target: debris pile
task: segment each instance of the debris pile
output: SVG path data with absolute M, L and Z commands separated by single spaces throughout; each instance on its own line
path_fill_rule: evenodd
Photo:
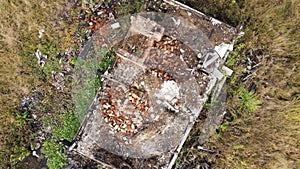
M 113 64 L 106 72 L 101 75 L 101 85 L 76 138 L 75 142 L 70 149 L 82 155 L 113 168 L 120 168 L 119 164 L 112 161 L 106 161 L 99 154 L 116 157 L 115 159 L 125 158 L 133 163 L 130 167 L 147 165 L 151 167 L 160 166 L 164 168 L 172 167 L 180 150 L 208 97 L 211 92 L 218 82 L 224 82 L 225 76 L 220 69 L 231 71 L 223 65 L 228 53 L 232 48 L 235 33 L 235 29 L 216 20 L 211 19 L 200 13 L 174 1 L 164 1 L 163 6 L 167 14 L 148 12 L 126 17 L 119 20 L 112 20 L 102 27 L 96 27 L 92 38 L 93 44 L 86 45 L 85 53 L 92 49 L 97 52 L 103 48 L 115 48 L 113 54 L 115 59 Z M 134 159 L 150 159 L 155 157 L 156 163 L 147 161 L 138 162 Z M 191 24 L 189 18 L 193 19 Z

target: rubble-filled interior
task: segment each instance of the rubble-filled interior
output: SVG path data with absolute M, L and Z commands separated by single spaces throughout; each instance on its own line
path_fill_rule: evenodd
M 77 139 L 72 148 L 76 152 L 111 167 L 119 168 L 118 159 L 123 158 L 132 160 L 125 165 L 135 169 L 145 165 L 152 167 L 157 165 L 164 168 L 172 166 L 180 149 L 206 101 L 209 94 L 216 83 L 222 79 L 224 75 L 218 70 L 233 42 L 233 29 L 222 23 L 216 23 L 212 21 L 207 21 L 205 17 L 198 13 L 183 6 L 176 11 L 179 16 L 157 13 L 144 13 L 128 17 L 121 21 L 117 21 L 101 29 L 94 37 L 96 48 L 109 47 L 114 49 L 114 63 L 109 70 L 102 75 L 101 85 L 78 134 Z M 212 31 L 208 34 L 205 24 L 211 26 L 219 36 L 212 35 Z M 116 159 L 106 158 L 102 154 L 109 154 Z M 145 160 L 156 158 L 156 163 Z M 132 24 L 122 25 L 123 21 L 127 21 Z M 138 163 L 135 159 L 143 159 Z M 172 2 L 172 7 L 177 6 Z

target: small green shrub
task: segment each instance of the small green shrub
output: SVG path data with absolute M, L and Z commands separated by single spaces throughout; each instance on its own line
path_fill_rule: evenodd
M 62 149 L 62 145 L 53 141 L 54 140 L 47 139 L 44 143 L 44 145 L 41 151 L 46 156 L 48 160 L 47 161 L 47 165 L 49 168 L 50 169 L 58 169 L 65 165 L 67 161 L 67 159 L 65 155 L 63 153 Z
M 105 71 L 111 66 L 115 59 L 114 54 L 114 50 L 112 49 L 113 50 L 102 49 L 104 50 L 100 50 L 98 53 L 98 55 L 103 56 L 103 59 L 100 63 L 99 61 L 98 68 L 99 70 L 103 72 L 104 71 Z
M 244 147 L 244 146 L 240 144 L 237 144 L 233 146 L 233 149 L 238 150 L 239 149 L 243 149 Z
M 80 127 L 80 123 L 78 119 L 78 118 L 75 113 L 69 112 L 67 114 L 63 116 L 62 121 L 62 126 L 53 126 L 53 131 L 52 129 L 53 135 L 53 137 L 57 139 L 65 139 L 69 141 L 73 141 L 72 140 L 76 134 L 79 127 Z
M 239 61 L 243 59 L 244 58 L 246 57 L 244 56 L 240 56 L 237 52 L 233 51 L 231 52 L 230 52 L 225 64 L 227 66 L 232 69 L 234 69 Z
M 225 130 L 229 127 L 228 126 L 225 122 L 225 124 L 222 124 L 220 127 L 220 128 L 222 132 L 227 131 Z
M 17 113 L 16 116 L 17 121 L 16 122 L 19 127 L 24 127 L 27 122 L 28 121 L 32 119 L 28 117 L 29 112 L 27 111 L 26 111 L 22 113 L 21 112 Z
M 97 55 L 99 56 L 103 56 L 103 60 L 100 62 L 99 63 L 97 67 L 98 71 L 103 72 L 107 70 L 113 63 L 115 59 L 114 52 L 114 50 L 102 49 L 99 51 L 98 51 Z M 95 81 L 95 91 L 96 93 L 100 85 L 100 77 L 98 76 L 96 76 Z

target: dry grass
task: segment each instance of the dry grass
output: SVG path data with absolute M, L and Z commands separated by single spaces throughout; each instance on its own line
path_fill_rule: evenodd
M 254 33 L 257 38 L 257 42 L 263 45 L 268 45 L 270 52 L 274 55 L 284 57 L 290 56 L 294 57 L 299 56 L 300 38 L 300 32 L 299 34 L 300 24 L 299 18 L 300 16 L 300 5 L 299 0 L 291 0 L 277 1 L 273 0 L 271 1 L 257 0 L 252 1 L 246 1 L 247 7 L 244 12 L 251 13 L 253 21 L 252 23 L 255 28 Z
M 41 1 L 35 0 L 27 1 L 29 0 L 0 0 L 0 53 L 0 110 L 1 114 L 0 137 L 0 149 L 1 153 L 0 168 L 11 162 L 10 155 L 15 150 L 13 146 L 18 146 L 23 147 L 22 142 L 17 143 L 13 137 L 16 137 L 16 134 L 22 134 L 18 128 L 14 112 L 16 111 L 16 106 L 20 105 L 20 101 L 25 97 L 31 97 L 33 89 L 46 90 L 51 90 L 51 85 L 43 80 L 49 78 L 39 73 L 33 68 L 35 64 L 33 61 L 36 56 L 33 55 L 37 48 L 47 48 L 47 45 L 53 43 L 57 44 L 56 48 L 60 48 L 63 44 L 69 43 L 64 38 L 67 24 L 63 21 L 62 10 L 68 10 L 69 6 L 62 0 L 56 0 L 52 1 L 42 0 Z M 42 38 L 38 38 L 39 32 L 42 29 L 46 30 Z M 46 42 L 43 47 L 41 45 L 41 41 Z M 11 147 L 6 147 L 7 144 L 12 144 Z M 50 57 L 54 53 L 48 53 Z
M 233 114 L 239 114 L 240 116 L 229 123 L 225 123 L 220 133 L 213 136 L 209 142 L 203 146 L 209 149 L 216 150 L 216 153 L 212 153 L 200 152 L 194 149 L 190 149 L 190 145 L 196 143 L 188 143 L 185 148 L 188 153 L 184 153 L 182 158 L 195 165 L 191 168 L 193 168 L 206 162 L 211 163 L 213 168 L 218 168 L 255 169 L 266 168 L 299 169 L 300 163 L 300 94 L 299 90 L 300 86 L 300 62 L 299 58 L 300 54 L 300 0 L 262 0 L 242 1 L 236 2 L 235 7 L 229 8 L 231 12 L 219 12 L 224 14 L 222 15 L 215 11 L 226 11 L 225 7 L 229 4 L 236 1 L 229 0 L 225 1 L 209 0 L 202 2 L 208 13 L 228 23 L 226 19 L 230 19 L 232 23 L 236 23 L 236 17 L 231 15 L 238 14 L 238 19 L 244 26 L 245 35 L 239 42 L 244 47 L 235 52 L 244 56 L 249 49 L 262 49 L 263 54 L 259 56 L 260 64 L 259 70 L 252 76 L 257 85 L 257 97 L 260 101 L 260 105 L 258 110 L 249 115 L 242 112 L 237 112 L 235 107 L 241 98 L 234 90 L 244 85 L 241 83 L 236 83 L 236 78 L 229 84 L 228 93 L 231 99 L 228 102 L 228 113 Z M 242 62 L 237 62 L 235 72 L 237 78 L 241 73 L 243 68 Z M 193 131 L 192 139 L 197 139 L 197 132 L 201 131 L 201 125 Z M 192 1 L 184 0 L 196 5 L 199 1 Z M 204 4 L 214 4 L 213 8 Z M 234 12 L 237 6 L 241 9 Z M 198 7 L 202 10 L 203 7 Z
M 33 71 L 28 66 L 28 58 L 30 53 L 34 53 L 37 48 L 37 44 L 41 41 L 38 37 L 38 31 L 44 28 L 45 32 L 44 38 L 50 41 L 56 39 L 62 38 L 62 35 L 59 35 L 60 29 L 62 29 L 62 18 L 57 14 L 63 9 L 63 3 L 58 1 L 51 1 L 51 3 L 44 1 L 33 1 L 21 0 L 9 1 L 1 0 L 0 3 L 1 18 L 0 22 L 1 28 L 0 36 L 1 58 L 0 62 L 1 82 L 0 88 L 2 94 L 0 103 L 1 103 L 0 109 L 3 111 L 8 111 L 11 107 L 16 105 L 22 95 L 26 95 L 31 89 L 36 82 L 33 77 L 27 76 Z M 29 59 L 33 59 L 33 57 L 29 58 Z
M 218 157 L 214 156 L 215 160 L 215 168 L 281 168 L 286 169 L 295 168 L 299 168 L 300 164 L 300 125 L 299 121 L 300 113 L 300 97 L 299 93 L 300 81 L 300 62 L 298 58 L 300 55 L 300 34 L 299 30 L 300 18 L 300 4 L 298 0 L 286 1 L 276 1 L 256 0 L 254 1 L 247 1 L 244 10 L 245 13 L 251 16 L 251 21 L 246 25 L 247 33 L 253 33 L 248 40 L 251 44 L 252 48 L 257 49 L 259 48 L 265 50 L 264 55 L 259 57 L 261 63 L 260 68 L 255 77 L 258 81 L 258 88 L 257 95 L 261 102 L 260 108 L 250 116 L 245 115 L 231 123 L 220 139 L 213 138 L 210 146 L 214 145 L 217 149 L 221 151 Z
M 296 168 L 300 166 L 299 155 L 299 139 L 300 131 L 299 120 L 294 120 L 295 116 L 299 116 L 299 107 L 299 102 L 290 103 L 284 102 L 286 104 L 290 104 L 287 106 L 283 106 L 280 104 L 271 103 L 264 108 L 250 116 L 240 118 L 234 122 L 227 128 L 226 132 L 222 133 L 222 138 L 217 140 L 212 139 L 214 143 L 211 143 L 210 146 L 214 145 L 220 152 L 218 155 L 213 157 L 214 158 L 215 168 L 247 168 L 251 169 L 258 168 L 281 168 L 285 169 Z M 291 110 L 292 106 L 298 110 L 294 111 L 287 111 L 287 109 Z

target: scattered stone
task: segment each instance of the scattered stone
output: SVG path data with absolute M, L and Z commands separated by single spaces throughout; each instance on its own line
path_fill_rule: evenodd
M 131 18 L 131 26 L 124 46 L 117 44 L 116 60 L 112 67 L 104 73 L 100 74 L 102 78 L 102 86 L 98 93 L 95 103 L 96 110 L 90 110 L 93 114 L 82 128 L 77 143 L 78 147 L 73 150 L 87 155 L 97 153 L 97 146 L 120 156 L 144 158 L 160 155 L 164 156 L 164 162 L 172 159 L 170 166 L 177 157 L 176 153 L 171 159 L 170 154 L 163 154 L 171 150 L 171 152 L 180 151 L 183 138 L 177 136 L 181 134 L 187 135 L 196 118 L 199 111 L 204 102 L 207 95 L 219 80 L 225 76 L 217 68 L 223 63 L 219 61 L 224 58 L 231 46 L 226 45 L 232 40 L 231 28 L 222 26 L 221 22 L 211 19 L 210 27 L 215 27 L 206 32 L 207 36 L 214 30 L 208 43 L 204 42 L 201 49 L 197 49 L 197 37 L 185 41 L 184 36 L 180 37 L 176 32 L 182 33 L 186 30 L 181 28 L 185 21 L 175 18 L 170 18 L 170 22 L 178 29 L 165 29 L 166 25 L 159 24 L 144 16 L 137 15 Z M 90 29 L 86 33 L 91 35 L 96 32 L 100 23 L 93 18 L 89 12 L 84 13 L 84 17 L 80 17 L 87 23 Z M 103 6 L 97 6 L 93 11 L 102 16 L 107 20 L 114 20 L 110 12 L 113 8 L 107 8 Z M 166 4 L 161 6 L 157 1 L 152 2 L 152 8 L 163 7 L 173 12 L 181 9 L 183 5 L 172 7 Z M 189 9 L 183 8 L 182 13 L 186 13 L 188 17 L 192 17 L 197 24 L 197 15 L 203 15 Z M 103 29 L 101 33 L 122 27 L 121 21 L 108 25 L 109 30 Z M 96 45 L 109 47 L 110 43 L 103 41 Z M 225 68 L 228 74 L 233 73 Z M 213 49 L 217 52 L 207 52 Z M 159 97 L 153 93 L 160 93 Z M 102 34 L 105 38 L 108 34 Z M 188 48 L 186 44 L 193 46 Z M 189 31 L 189 36 L 193 36 Z M 177 126 L 173 123 L 182 125 Z M 137 44 L 139 42 L 144 45 Z
M 111 25 L 112 30 L 113 29 L 117 29 L 120 28 L 120 24 L 117 22 Z
M 224 67 L 223 65 L 222 70 L 225 71 L 225 75 L 227 76 L 231 76 L 233 72 L 234 71 L 229 68 L 225 66 Z
M 44 29 L 40 29 L 42 30 L 39 30 L 39 34 L 38 38 L 41 39 L 43 36 L 44 31 L 45 33 Z
M 33 151 L 32 154 L 33 156 L 39 158 L 39 156 L 36 151 Z

